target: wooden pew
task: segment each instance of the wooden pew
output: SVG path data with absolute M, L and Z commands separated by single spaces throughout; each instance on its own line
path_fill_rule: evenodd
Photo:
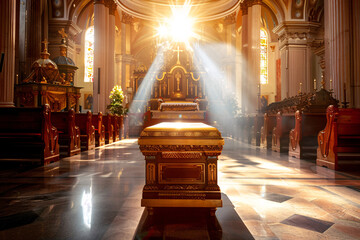
M 0 108 L 0 160 L 17 161 L 26 161 L 37 162 L 43 165 L 45 165 L 59 160 L 58 130 L 51 124 L 51 112 L 49 104 L 45 104 L 42 108 Z
M 110 113 L 106 113 L 108 114 L 103 116 L 103 121 L 105 128 L 105 143 L 108 144 L 113 143 L 113 137 L 114 127 L 112 123 L 112 114 Z
M 290 130 L 294 127 L 295 123 L 294 122 L 294 114 L 290 113 L 287 113 L 283 114 L 283 113 L 279 111 L 276 116 L 276 125 L 273 129 L 272 134 L 272 150 L 276 152 L 280 152 L 283 153 L 283 152 L 288 153 L 289 147 L 289 134 Z
M 325 128 L 319 132 L 318 137 L 317 160 L 316 159 L 317 165 L 326 167 L 335 170 L 358 167 L 360 167 L 360 109 L 340 109 L 332 105 L 327 108 L 327 115 L 326 113 L 327 122 Z
M 257 114 L 254 116 L 252 132 L 251 133 L 251 144 L 256 146 L 260 146 L 261 130 L 261 128 L 264 124 L 264 118 L 262 114 Z
M 301 111 L 297 110 L 295 113 L 295 127 L 290 131 L 289 138 L 289 156 L 298 158 L 316 159 L 317 151 L 317 136 L 319 132 L 325 127 L 326 123 L 326 113 L 305 113 Z
M 276 125 L 276 115 L 272 114 L 265 113 L 264 116 L 264 123 L 261 129 L 260 147 L 268 149 L 271 149 L 272 139 L 272 133 L 273 129 Z
M 113 127 L 114 127 L 113 136 L 113 141 L 116 142 L 114 141 L 119 141 L 120 139 L 120 119 L 119 119 L 120 117 L 116 114 L 111 116 L 113 117 L 111 118 Z
M 105 127 L 103 123 L 103 116 L 102 112 L 97 113 L 99 114 L 93 114 L 92 117 L 92 123 L 95 128 L 95 145 L 96 147 L 105 145 Z
M 80 153 L 81 149 L 80 131 L 79 127 L 75 123 L 75 113 L 73 109 L 71 109 L 67 112 L 53 112 L 51 115 L 51 120 L 53 124 L 58 130 L 59 134 L 60 156 L 64 156 L 66 157 L 75 155 Z
M 79 127 L 80 131 L 81 149 L 82 151 L 91 150 L 95 148 L 95 128 L 92 123 L 92 114 L 89 110 L 87 113 L 76 113 L 75 116 L 75 125 Z

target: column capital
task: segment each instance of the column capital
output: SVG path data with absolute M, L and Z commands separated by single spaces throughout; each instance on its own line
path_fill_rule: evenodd
M 94 0 L 94 4 L 101 4 L 105 5 L 105 0 Z
M 318 40 L 316 38 L 317 32 L 321 25 L 320 23 L 310 22 L 303 22 L 290 21 L 286 22 L 283 22 L 273 29 L 273 32 L 277 34 L 279 37 L 279 46 L 280 48 L 285 45 L 291 44 L 298 45 L 307 45 L 316 40 Z
M 242 16 L 249 14 L 248 13 L 248 5 L 247 1 L 243 1 L 240 5 L 241 13 L 242 11 Z
M 104 5 L 109 8 L 113 6 L 111 5 L 114 5 L 115 4 L 116 6 L 116 2 L 113 0 L 104 0 Z
M 117 8 L 117 4 L 113 1 L 110 2 L 108 8 L 109 6 L 109 14 L 111 15 L 115 15 L 115 12 Z
M 125 12 L 122 12 L 122 15 L 121 22 L 127 24 L 132 24 L 134 20 L 134 17 L 130 15 Z
M 257 5 L 262 5 L 263 3 L 263 1 L 261 0 L 252 0 L 249 2 L 250 6 Z
M 231 13 L 232 14 L 226 16 L 224 19 L 224 23 L 227 24 L 227 25 L 236 23 L 236 12 L 235 12 Z
M 254 5 L 261 5 L 263 4 L 263 0 L 243 0 L 241 4 L 242 5 L 247 5 L 245 6 L 250 7 Z

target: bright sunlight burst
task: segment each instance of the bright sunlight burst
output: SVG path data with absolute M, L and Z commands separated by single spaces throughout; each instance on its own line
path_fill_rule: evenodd
M 172 15 L 170 19 L 165 19 L 163 23 L 157 28 L 158 34 L 162 39 L 166 39 L 171 40 L 174 42 L 182 42 L 187 43 L 190 38 L 194 36 L 192 29 L 193 23 L 193 19 L 190 18 L 189 13 L 191 7 L 190 4 L 185 4 L 180 6 L 176 5 L 172 5 Z

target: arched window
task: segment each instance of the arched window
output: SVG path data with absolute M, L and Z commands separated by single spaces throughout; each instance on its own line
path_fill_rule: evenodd
M 260 83 L 263 84 L 267 84 L 268 82 L 268 39 L 266 31 L 263 29 L 261 29 L 260 32 Z
M 88 28 L 85 34 L 85 73 L 84 82 L 93 82 L 93 78 L 94 78 L 93 74 L 94 74 L 93 68 L 94 60 L 94 27 L 92 26 Z

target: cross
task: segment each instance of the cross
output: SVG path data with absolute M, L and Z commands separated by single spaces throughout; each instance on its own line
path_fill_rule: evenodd
M 44 50 L 42 51 L 47 52 L 48 43 L 49 43 L 46 38 L 45 40 L 40 43 L 43 43 L 44 45 Z
M 183 52 L 183 50 L 179 50 L 179 46 L 178 45 L 177 50 L 172 50 L 175 52 L 177 52 L 177 64 L 179 64 L 180 66 L 179 53 L 182 52 Z
M 61 28 L 61 30 L 58 30 L 59 35 L 60 34 L 62 38 L 66 38 L 67 37 L 67 33 L 66 35 L 64 28 Z

